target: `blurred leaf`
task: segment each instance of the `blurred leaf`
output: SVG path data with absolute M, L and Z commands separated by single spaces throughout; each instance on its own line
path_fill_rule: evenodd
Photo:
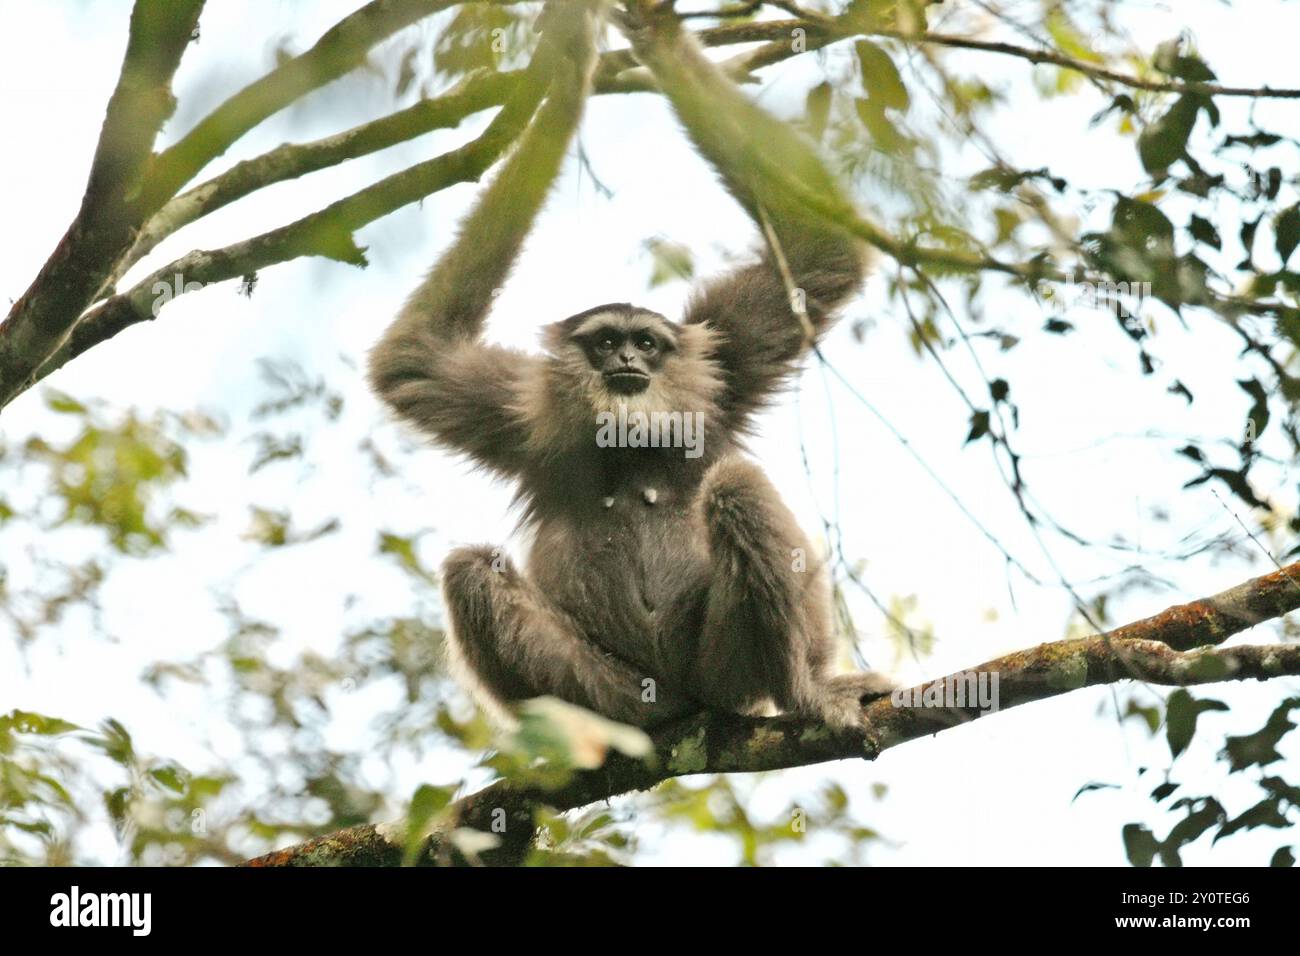
M 1216 249 L 1221 249 L 1222 241 L 1217 229 L 1207 220 L 1198 215 L 1193 214 L 1189 221 L 1189 230 L 1194 239 Z
M 674 280 L 689 280 L 694 274 L 693 258 L 688 248 L 682 245 L 659 239 L 646 240 L 644 245 L 652 258 L 653 267 L 649 284 L 652 288 Z
M 1133 823 L 1124 825 L 1122 833 L 1125 850 L 1130 864 L 1136 867 L 1150 867 L 1160 846 L 1149 829 L 1143 826 Z
M 515 738 L 528 754 L 564 757 L 569 766 L 586 769 L 602 766 L 611 747 L 631 757 L 646 758 L 653 754 L 653 743 L 643 730 L 618 723 L 553 697 L 545 696 L 526 701 L 521 708 L 521 724 Z
M 874 42 L 864 39 L 855 41 L 854 47 L 859 63 L 863 84 L 870 100 L 884 108 L 906 111 L 910 104 L 910 97 L 895 64 L 887 52 Z
M 1123 716 L 1126 720 L 1133 717 L 1139 718 L 1145 725 L 1148 731 L 1153 735 L 1158 731 L 1161 719 L 1160 711 L 1154 706 L 1143 707 L 1134 700 L 1130 698 L 1125 707 Z
M 1278 215 L 1274 223 L 1276 249 L 1284 268 L 1300 241 L 1300 203 L 1289 207 Z
M 1163 116 L 1143 128 L 1138 138 L 1138 152 L 1144 168 L 1150 174 L 1163 175 L 1167 169 L 1186 154 L 1187 144 L 1200 109 L 1200 98 L 1189 94 L 1181 96 Z
M 1264 766 L 1282 759 L 1276 748 L 1284 736 L 1297 726 L 1289 718 L 1290 712 L 1300 707 L 1300 698 L 1293 697 L 1284 701 L 1273 711 L 1265 725 L 1253 735 L 1227 736 L 1222 756 L 1230 762 L 1231 771 L 1236 772 L 1251 766 Z
M 1076 800 L 1083 794 L 1102 790 L 1119 789 L 1119 785 L 1115 784 L 1096 782 L 1089 782 L 1078 789 L 1072 798 L 1072 802 Z
M 1199 714 L 1209 711 L 1227 711 L 1228 706 L 1217 700 L 1196 700 L 1187 690 L 1180 688 L 1171 693 L 1167 701 L 1166 718 L 1166 732 L 1167 740 L 1172 756 L 1176 758 L 1183 753 L 1195 735 Z
M 832 101 L 832 85 L 827 81 L 823 81 L 812 88 L 807 95 L 805 105 L 805 112 L 808 129 L 812 138 L 817 141 L 821 141 L 824 136 L 829 118 Z
M 86 414 L 88 409 L 85 405 L 64 393 L 47 388 L 45 395 L 46 404 L 49 409 L 58 413 L 67 414 Z

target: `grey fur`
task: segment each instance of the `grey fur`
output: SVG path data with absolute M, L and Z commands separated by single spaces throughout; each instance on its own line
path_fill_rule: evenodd
M 543 356 L 482 344 L 484 317 L 555 177 L 590 85 L 592 16 L 581 3 L 568 7 L 571 53 L 559 66 L 547 99 L 514 153 L 463 224 L 458 240 L 419 287 L 371 355 L 371 386 L 399 416 L 488 469 L 515 480 L 534 539 L 524 575 L 488 546 L 455 550 L 442 571 L 452 655 L 479 690 L 501 703 L 549 693 L 628 723 L 650 726 L 702 708 L 752 713 L 772 706 L 846 726 L 858 720 L 862 699 L 888 691 L 890 684 L 875 673 L 834 676 L 828 581 L 802 531 L 760 469 L 740 455 L 739 442 L 755 413 L 796 368 L 807 344 L 770 249 L 754 264 L 705 285 L 680 324 L 622 302 L 601 306 L 547 327 Z M 809 147 L 737 92 L 684 34 L 667 27 L 654 41 L 632 33 L 636 53 L 653 69 L 700 150 L 718 168 L 731 192 L 756 216 L 762 203 L 818 335 L 862 279 L 866 260 L 850 235 L 790 207 L 742 162 L 745 144 L 714 133 L 706 119 L 724 109 L 805 181 L 838 195 L 837 188 Z M 598 447 L 596 415 L 623 404 L 632 410 L 700 413 L 705 426 L 702 455 L 691 459 L 674 447 Z M 575 338 L 607 323 L 630 340 L 638 328 L 664 344 L 645 390 L 629 396 L 612 391 Z

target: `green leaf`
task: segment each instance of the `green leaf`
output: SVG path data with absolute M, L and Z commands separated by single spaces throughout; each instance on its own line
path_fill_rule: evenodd
M 1154 789 L 1150 795 L 1152 799 L 1158 802 L 1162 801 L 1171 795 L 1178 789 L 1179 785 L 1172 782 L 1165 782 Z
M 0 732 L 11 732 L 48 736 L 62 734 L 82 729 L 79 725 L 58 718 L 16 709 L 0 718 Z
M 1152 60 L 1154 67 L 1165 74 L 1193 82 L 1209 82 L 1216 79 L 1216 74 L 1198 55 L 1182 53 L 1183 43 L 1181 36 L 1158 45 Z
M 1187 690 L 1180 688 L 1171 693 L 1167 701 L 1166 722 L 1166 737 L 1172 756 L 1176 758 L 1185 751 L 1195 734 L 1198 717 L 1203 712 L 1212 710 L 1219 711 L 1228 711 L 1228 706 L 1217 700 L 1196 700 Z
M 408 815 L 412 821 L 427 822 L 434 814 L 439 812 L 450 803 L 454 788 L 440 787 L 425 784 L 418 787 L 411 800 Z
M 1261 788 L 1279 798 L 1287 801 L 1294 807 L 1300 809 L 1300 786 L 1292 785 L 1280 777 L 1272 776 L 1263 778 L 1260 782 Z
M 45 401 L 48 408 L 57 413 L 66 414 L 85 414 L 88 410 L 86 406 L 65 393 L 54 390 L 46 390 Z
M 880 101 L 860 97 L 855 99 L 855 111 L 877 146 L 882 150 L 895 151 L 906 145 L 907 140 L 886 114 L 885 109 Z
M 909 94 L 891 57 L 883 48 L 869 40 L 860 39 L 854 43 L 860 66 L 863 84 L 872 102 L 887 108 L 905 111 L 910 103 Z
M 828 123 L 832 101 L 832 85 L 827 81 L 823 81 L 810 90 L 806 98 L 805 109 L 808 127 L 810 134 L 815 141 L 820 141 L 823 137 Z
M 1190 218 L 1188 228 L 1193 238 L 1216 249 L 1221 249 L 1222 243 L 1221 237 L 1215 226 L 1201 216 L 1193 214 Z
M 105 806 L 112 820 L 120 827 L 125 823 L 130 805 L 130 788 L 122 787 L 104 793 L 103 797 Z
M 165 788 L 176 793 L 184 793 L 186 788 L 186 775 L 184 770 L 174 765 L 169 765 L 149 770 L 149 776 Z
M 1136 867 L 1150 867 L 1160 847 L 1159 843 L 1149 829 L 1139 824 L 1127 824 L 1122 828 L 1122 833 L 1126 854 L 1130 864 Z
M 649 283 L 652 288 L 674 280 L 690 280 L 694 274 L 694 262 L 689 248 L 684 245 L 657 238 L 645 241 L 645 247 L 652 257 L 653 268 Z
M 1300 241 L 1300 203 L 1286 209 L 1277 216 L 1274 224 L 1275 238 L 1275 246 L 1284 268 Z
M 1282 759 L 1277 747 L 1283 737 L 1297 726 L 1289 718 L 1290 711 L 1300 708 L 1300 697 L 1293 697 L 1284 701 L 1273 711 L 1265 725 L 1254 734 L 1227 737 L 1221 757 L 1228 760 L 1232 773 L 1253 765 L 1264 766 Z
M 1119 785 L 1115 784 L 1096 782 L 1089 782 L 1078 789 L 1072 799 L 1072 802 L 1085 793 L 1110 789 L 1119 789 Z
M 1251 830 L 1261 826 L 1279 829 L 1286 829 L 1291 825 L 1281 807 L 1278 798 L 1271 797 L 1260 801 L 1236 817 L 1223 824 L 1212 842 L 1216 842 L 1241 830 Z
M 1251 435 L 1256 438 L 1264 432 L 1270 420 L 1270 414 L 1268 402 L 1268 393 L 1264 386 L 1255 377 L 1247 380 L 1240 380 L 1236 383 L 1254 400 L 1247 416 Z
M 1160 855 L 1164 866 L 1181 866 L 1180 849 L 1197 840 L 1212 827 L 1223 822 L 1226 816 L 1221 805 L 1213 798 L 1199 798 L 1195 800 L 1176 801 L 1174 808 L 1186 805 L 1189 809 L 1188 815 L 1174 826 L 1167 837 L 1160 845 Z
M 1138 153 L 1144 168 L 1151 175 L 1163 175 L 1167 169 L 1186 154 L 1186 147 L 1199 112 L 1201 98 L 1185 93 L 1164 115 L 1144 128 L 1138 136 Z
M 1126 720 L 1133 717 L 1141 719 L 1145 724 L 1150 734 L 1154 735 L 1160 726 L 1160 714 L 1157 707 L 1143 707 L 1134 700 L 1130 699 L 1125 708 L 1123 716 Z

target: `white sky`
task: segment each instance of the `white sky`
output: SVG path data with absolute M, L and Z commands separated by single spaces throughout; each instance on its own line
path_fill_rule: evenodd
M 339 364 L 340 354 L 357 363 L 442 244 L 477 187 L 465 185 L 380 221 L 359 234 L 373 264 L 365 271 L 322 260 L 298 261 L 265 271 L 251 300 L 229 283 L 186 297 L 50 378 L 48 385 L 122 406 L 222 409 L 236 419 L 255 393 L 256 357 L 288 354 L 344 391 L 349 409 L 335 431 L 314 436 L 311 481 L 294 487 L 297 472 L 247 479 L 244 461 L 197 452 L 194 485 L 212 501 L 228 486 L 291 495 L 300 527 L 342 510 L 403 533 L 430 527 L 430 561 L 458 543 L 509 537 L 508 493 L 430 450 L 415 458 L 411 494 L 373 487 L 352 449 L 381 418 L 357 371 Z M 1113 720 L 1110 691 L 1098 688 L 1016 710 L 889 752 L 873 765 L 846 763 L 787 771 L 757 785 L 749 811 L 760 817 L 833 775 L 851 792 L 862 819 L 897 842 L 871 854 L 876 863 L 1121 864 L 1123 823 L 1152 820 L 1151 773 L 1134 787 L 1138 767 L 1166 767 L 1167 746 Z M 1060 522 L 1103 540 L 1118 532 L 1153 548 L 1236 528 L 1235 520 L 1206 488 L 1176 490 L 1194 471 L 1172 455 L 1182 436 L 1236 433 L 1250 403 L 1222 367 L 1238 342 L 1207 315 L 1193 316 L 1186 332 L 1165 312 L 1153 350 L 1168 364 L 1168 377 L 1140 378 L 1134 350 L 1105 315 L 1071 315 L 1081 331 L 1064 338 L 1035 335 L 1043 314 L 1023 297 L 988 300 L 1025 339 L 1013 353 L 982 352 L 989 375 L 1009 378 L 1023 417 L 1015 439 L 1035 495 Z M 895 674 L 910 683 L 1060 636 L 1071 605 L 1064 591 L 1016 582 L 1013 608 L 1001 557 L 887 431 L 838 384 L 814 368 L 799 390 L 767 417 L 753 449 L 811 532 L 820 513 L 838 517 L 850 557 L 867 560 L 865 578 L 879 595 L 914 595 L 940 641 L 923 665 L 900 661 Z M 607 96 L 592 102 L 581 139 L 612 199 L 599 196 L 571 162 L 492 318 L 491 337 L 527 346 L 541 324 L 601 301 L 631 299 L 675 315 L 688 292 L 681 282 L 647 292 L 643 239 L 660 234 L 689 244 L 705 274 L 752 245 L 753 231 L 653 97 Z M 128 4 L 0 2 L 0 127 L 9 131 L 0 166 L 0 295 L 11 301 L 23 291 L 74 215 L 125 39 Z M 203 762 L 196 740 L 212 731 L 199 697 L 168 708 L 136 685 L 141 667 L 160 656 L 196 653 L 224 636 L 222 621 L 207 613 L 211 585 L 237 575 L 247 552 L 233 543 L 248 519 L 233 507 L 220 516 L 232 544 L 227 554 L 181 545 L 175 558 L 124 569 L 106 597 L 115 644 L 93 642 L 75 621 L 36 645 L 27 670 L 10 647 L 0 645 L 0 711 L 17 705 L 92 724 L 111 713 L 132 729 L 142 750 Z M 862 346 L 842 323 L 823 348 L 833 363 L 878 408 L 1011 551 L 1049 582 L 1054 576 L 993 468 L 986 442 L 964 449 L 966 411 L 933 364 L 914 359 L 906 342 L 906 315 L 883 306 L 879 276 L 848 314 L 876 321 Z M 288 624 L 283 651 L 317 644 L 326 653 L 347 625 L 402 609 L 404 585 L 380 569 L 355 578 L 373 546 L 368 533 L 335 535 L 307 555 L 291 548 L 237 583 L 246 611 Z M 1024 64 L 968 55 L 952 59 L 1007 87 L 1015 104 L 992 132 L 1017 167 L 1047 166 L 1075 184 L 1131 191 L 1142 179 L 1132 142 L 1086 124 L 1103 102 L 1094 95 L 1040 103 Z M 302 50 L 355 3 L 243 2 L 210 3 L 175 83 L 182 105 L 166 139 L 263 71 L 278 37 Z M 1246 25 L 1242 5 L 1186 0 L 1176 6 L 1147 4 L 1130 25 L 1144 49 L 1190 26 L 1205 57 L 1226 84 L 1300 85 L 1300 8 L 1284 2 L 1248 6 L 1268 31 Z M 174 236 L 131 274 L 137 278 L 192 248 L 214 248 L 278 225 L 477 133 L 483 116 L 450 130 L 267 191 Z M 1175 771 L 1188 788 L 1222 778 L 1211 746 L 1225 728 L 1251 732 L 1297 681 L 1207 691 L 1235 706 L 1232 715 L 1203 717 L 1203 735 Z M 290 138 L 307 139 L 345 128 L 391 107 L 377 79 L 338 116 L 304 108 L 296 126 L 267 122 L 204 173 L 205 177 Z M 1268 566 L 1262 555 L 1254 566 L 1152 563 L 1178 590 L 1120 600 L 1113 619 L 1126 621 L 1235 583 Z M 646 861 L 730 862 L 729 843 L 642 827 Z M 1274 831 L 1231 838 L 1209 855 L 1202 840 L 1186 862 L 1263 863 L 1283 838 Z M 1126 559 L 1049 539 L 1052 557 L 1074 581 L 1120 570 Z M 778 69 L 763 102 L 790 116 L 820 73 L 810 62 Z M 54 427 L 36 389 L 18 400 L 0 418 L 0 436 L 10 440 Z M 466 772 L 460 755 L 402 767 L 398 800 L 420 779 L 445 781 Z M 854 606 L 873 665 L 893 665 L 878 613 L 862 601 Z M 1255 113 L 1262 126 L 1295 129 L 1295 106 L 1262 104 Z M 972 395 L 984 390 L 966 356 L 954 350 L 947 358 Z M 1193 407 L 1163 392 L 1170 377 L 1180 377 L 1198 395 Z M 344 728 L 366 721 L 361 694 L 342 703 Z M 1237 783 L 1220 793 L 1231 811 L 1258 792 Z M 1220 100 L 1227 130 L 1242 132 L 1240 104 Z M 1131 786 L 1070 799 L 1089 780 Z M 354 612 L 341 608 L 348 591 L 365 594 Z M 803 441 L 813 470 L 810 484 L 797 451 Z M 397 430 L 382 424 L 380 442 L 394 448 Z M 880 804 L 869 797 L 873 782 L 890 787 Z M 1174 436 L 1164 441 L 1134 440 L 1149 430 Z M 1167 524 L 1151 520 L 1157 505 L 1173 512 Z

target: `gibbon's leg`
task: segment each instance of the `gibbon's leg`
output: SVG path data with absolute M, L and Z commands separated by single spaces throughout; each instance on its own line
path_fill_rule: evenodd
M 659 682 L 586 640 L 567 617 L 557 609 L 494 548 L 483 546 L 456 549 L 443 564 L 443 596 L 450 618 L 448 638 L 453 662 L 466 668 L 478 685 L 497 701 L 508 703 L 542 695 L 552 695 L 628 724 L 647 727 L 701 709 L 699 705 L 668 692 Z
M 699 498 L 714 568 L 691 688 L 715 706 L 744 711 L 769 698 L 783 711 L 821 719 L 840 727 L 858 723 L 863 701 L 887 693 L 893 686 L 879 674 L 865 673 L 829 676 L 833 653 L 829 595 L 824 569 L 811 556 L 808 540 L 762 471 L 754 464 L 735 457 L 715 464 L 704 479 Z

